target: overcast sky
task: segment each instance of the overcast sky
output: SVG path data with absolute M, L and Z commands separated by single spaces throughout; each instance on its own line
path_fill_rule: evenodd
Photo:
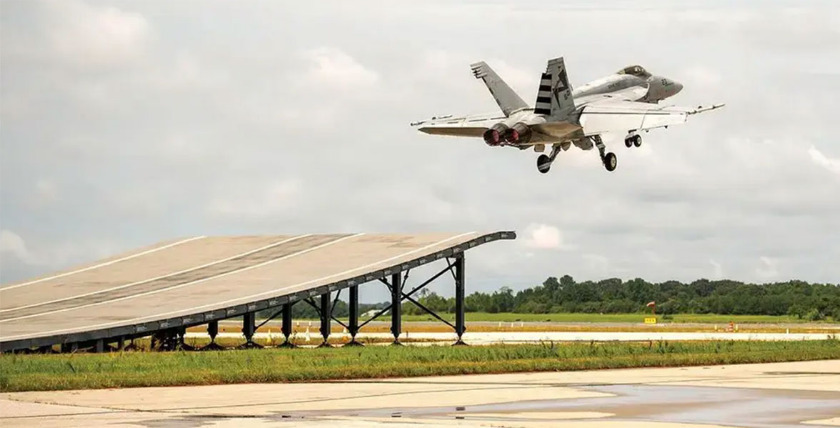
M 342 232 L 517 231 L 518 241 L 494 243 L 471 251 L 467 258 L 468 290 L 521 289 L 555 275 L 571 274 L 578 280 L 641 277 L 653 281 L 727 278 L 760 282 L 794 279 L 840 283 L 840 141 L 837 136 L 840 93 L 840 2 L 741 2 L 685 1 L 542 2 L 248 1 L 37 2 L 2 1 L 0 208 L 0 273 L 4 284 L 174 237 L 196 235 Z M 547 175 L 537 173 L 535 152 L 486 147 L 481 140 L 430 136 L 414 131 L 408 123 L 434 115 L 491 112 L 497 108 L 491 96 L 469 71 L 469 63 L 484 59 L 528 101 L 532 103 L 546 59 L 564 55 L 572 85 L 579 85 L 634 63 L 684 84 L 684 90 L 669 101 L 685 106 L 725 101 L 725 109 L 691 117 L 687 124 L 645 134 L 642 148 L 625 149 L 621 135 L 604 137 L 609 149 L 618 154 L 618 170 L 608 174 L 595 151 L 564 151 Z

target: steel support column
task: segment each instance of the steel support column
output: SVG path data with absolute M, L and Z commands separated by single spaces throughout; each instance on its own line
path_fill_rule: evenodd
M 246 343 L 240 346 L 242 348 L 260 348 L 262 347 L 253 341 L 253 336 L 255 332 L 255 312 L 248 312 L 243 315 L 243 325 L 242 332 L 246 339 Z
M 463 253 L 455 257 L 455 328 L 458 339 L 455 344 L 458 345 L 463 345 L 462 336 L 465 331 L 465 310 L 464 306 L 465 292 L 464 258 Z
M 207 345 L 200 349 L 202 350 L 221 350 L 224 348 L 214 341 L 218 334 L 218 320 L 213 320 L 208 323 L 207 328 L 207 332 L 211 340 L 211 342 Z
M 95 352 L 98 353 L 103 353 L 105 350 L 105 344 L 103 339 L 97 339 L 95 343 Z
M 331 330 L 331 315 L 332 311 L 331 304 L 331 294 L 330 292 L 320 295 L 320 328 L 320 332 L 323 338 L 323 343 L 319 346 L 329 346 L 328 341 Z
M 349 320 L 348 331 L 351 336 L 351 341 L 346 345 L 355 346 L 361 346 L 361 343 L 357 342 L 355 338 L 359 330 L 359 302 L 358 285 L 354 285 L 349 288 Z
M 192 346 L 185 343 L 186 335 L 186 328 L 184 327 L 180 327 L 177 332 L 178 338 L 178 343 L 179 349 L 183 350 L 192 351 L 196 349 Z
M 285 338 L 285 340 L 281 347 L 294 347 L 290 340 L 290 337 L 292 333 L 292 309 L 293 303 L 285 303 L 282 308 L 282 317 L 281 330 Z
M 399 339 L 401 332 L 401 312 L 402 290 L 402 278 L 400 273 L 396 273 L 391 276 L 390 288 L 392 300 L 391 303 L 391 331 L 394 338 L 394 344 L 400 344 Z

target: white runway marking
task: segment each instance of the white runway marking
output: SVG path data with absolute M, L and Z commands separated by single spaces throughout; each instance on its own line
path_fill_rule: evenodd
M 190 238 L 160 247 L 154 248 L 140 253 L 134 254 L 118 259 L 103 263 L 77 270 L 56 275 L 27 282 L 6 287 L 0 288 L 0 292 L 33 284 L 74 274 L 83 272 L 117 263 L 123 261 L 169 248 L 185 243 L 200 239 L 206 238 L 206 236 L 199 236 Z
M 169 287 L 114 299 L 75 307 L 57 310 L 45 313 L 36 314 L 2 320 L 0 320 L 0 323 L 58 313 L 111 303 L 135 298 L 180 288 L 191 285 L 227 276 L 233 274 L 249 270 L 293 257 L 321 248 L 337 243 L 344 240 L 362 235 L 363 234 L 356 234 L 331 241 L 324 244 L 281 257 L 233 271 L 227 272 L 222 274 Z M 121 321 L 93 326 L 72 328 L 43 333 L 37 337 L 83 328 L 95 328 L 106 325 L 122 324 L 125 321 Z M 4 339 L 11 340 L 22 337 L 26 337 L 29 335 L 19 335 Z
M 290 293 L 293 289 L 310 284 L 320 282 L 327 279 L 345 275 L 352 272 L 369 268 L 374 266 L 401 258 L 411 254 L 425 250 L 451 240 L 457 239 L 467 235 L 473 234 L 476 232 L 469 232 L 460 235 L 454 236 L 426 246 L 412 250 L 402 254 L 395 256 L 363 266 L 358 267 L 334 274 L 277 289 L 215 303 L 192 308 L 185 310 L 174 311 L 136 319 L 130 321 L 134 321 L 171 315 L 182 312 L 198 310 L 214 306 L 245 300 L 249 301 L 259 297 L 275 294 L 282 292 Z
M 294 237 L 236 255 L 220 260 L 215 261 L 198 266 L 183 270 L 140 281 L 100 290 L 59 299 L 6 309 L 0 309 L 0 313 L 15 310 L 17 310 L 40 306 L 87 296 L 97 294 L 142 284 L 177 275 L 193 271 L 242 257 L 295 240 L 310 236 L 312 234 L 307 234 Z

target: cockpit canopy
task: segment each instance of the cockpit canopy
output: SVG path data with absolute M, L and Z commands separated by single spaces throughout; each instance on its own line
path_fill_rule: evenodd
M 642 78 L 646 78 L 652 75 L 646 71 L 642 66 L 636 65 L 633 65 L 626 67 L 616 73 L 621 74 L 631 75 Z

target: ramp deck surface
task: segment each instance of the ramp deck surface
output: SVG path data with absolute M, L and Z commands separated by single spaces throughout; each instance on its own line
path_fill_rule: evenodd
M 514 232 L 477 233 L 457 234 L 329 234 L 221 237 L 195 237 L 164 242 L 98 262 L 32 280 L 0 286 L 0 350 L 6 350 L 140 334 L 164 328 L 194 325 L 279 306 L 285 303 L 363 283 L 446 257 L 454 256 L 474 246 L 499 239 L 514 239 Z

